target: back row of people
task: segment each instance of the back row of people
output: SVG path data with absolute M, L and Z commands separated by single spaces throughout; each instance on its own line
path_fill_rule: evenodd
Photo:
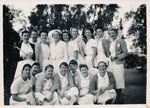
M 69 105 L 80 104 L 78 105 L 87 104 L 104 104 L 108 103 L 109 104 L 114 103 L 116 98 L 115 85 L 115 80 L 113 74 L 110 72 L 106 71 L 107 67 L 106 63 L 102 61 L 98 63 L 98 68 L 99 72 L 95 75 L 91 75 L 88 71 L 89 70 L 87 65 L 85 64 L 80 64 L 79 67 L 79 71 L 77 70 L 78 64 L 76 60 L 70 60 L 69 65 L 65 62 L 62 62 L 59 67 L 60 71 L 56 74 L 54 76 L 54 69 L 53 65 L 50 65 L 50 64 L 45 67 L 44 72 L 40 72 L 40 67 L 39 63 L 36 62 L 32 64 L 32 67 L 29 63 L 24 65 L 20 76 L 15 79 L 11 86 L 11 93 L 12 95 L 10 99 L 10 105 Z

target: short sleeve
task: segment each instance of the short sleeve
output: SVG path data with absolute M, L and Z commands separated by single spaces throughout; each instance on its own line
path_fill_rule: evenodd
M 15 79 L 11 86 L 11 94 L 18 94 L 19 92 L 20 82 L 17 78 L 16 81 Z

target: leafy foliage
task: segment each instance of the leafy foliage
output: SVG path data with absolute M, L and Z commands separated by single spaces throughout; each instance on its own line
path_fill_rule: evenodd
M 144 52 L 145 54 L 146 52 L 146 35 L 147 37 L 146 32 L 147 32 L 146 29 L 146 5 L 144 4 L 145 5 L 140 5 L 136 12 L 130 11 L 132 12 L 126 13 L 126 18 L 129 19 L 129 18 L 133 18 L 133 21 L 131 26 L 129 30 L 128 29 L 128 34 L 130 35 L 132 34 L 136 36 L 138 40 L 138 47 L 139 45 Z
M 16 59 L 11 55 L 10 56 L 10 52 L 13 52 L 13 47 L 14 43 L 20 42 L 19 41 L 20 39 L 17 32 L 12 28 L 13 26 L 12 27 L 12 22 L 14 18 L 14 14 L 12 14 L 9 8 L 5 5 L 3 5 L 3 31 L 4 39 L 3 37 L 4 41 L 3 40 L 4 44 L 4 57 L 5 55 L 4 59 L 5 57 L 4 61 L 8 61 L 8 60 L 12 61 L 9 59 L 14 59 L 12 60 Z
M 8 105 L 10 95 L 8 91 L 10 90 L 10 86 L 13 79 L 14 74 L 17 62 L 18 61 L 16 56 L 15 49 L 13 47 L 14 43 L 15 43 L 19 42 L 19 38 L 20 39 L 17 32 L 12 28 L 12 22 L 15 17 L 12 13 L 8 7 L 9 6 L 3 5 L 3 47 L 4 51 L 3 49 L 4 57 L 4 89 L 5 87 L 4 95 L 5 105 Z
M 62 5 L 56 4 L 58 5 L 37 5 L 36 8 L 37 11 L 32 10 L 31 15 L 30 17 L 29 15 L 29 19 L 32 26 L 33 27 L 39 30 L 43 29 L 47 29 L 50 30 L 56 28 L 69 30 L 71 26 L 75 26 L 79 28 L 80 29 L 84 28 L 86 26 L 92 26 L 93 28 L 98 25 L 103 27 L 106 28 L 110 25 L 113 20 L 114 13 L 118 11 L 116 10 L 120 7 L 118 5 L 114 4 L 107 5 L 105 4 L 100 4 L 84 5 L 80 4 L 74 5 Z

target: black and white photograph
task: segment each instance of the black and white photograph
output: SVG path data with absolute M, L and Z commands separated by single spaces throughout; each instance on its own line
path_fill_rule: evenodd
M 3 54 L 3 93 L 4 97 L 3 101 L 5 106 L 56 106 L 71 105 L 75 106 L 86 105 L 135 105 L 139 104 L 143 105 L 147 105 L 147 73 L 147 15 L 148 17 L 147 11 L 148 5 L 145 3 L 106 3 L 100 2 L 80 3 L 35 3 L 22 2 L 18 3 L 2 4 L 2 14 Z

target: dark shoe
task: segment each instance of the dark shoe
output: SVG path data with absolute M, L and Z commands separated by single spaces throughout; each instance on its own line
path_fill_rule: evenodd
M 112 104 L 112 99 L 107 101 L 106 100 L 106 104 Z

